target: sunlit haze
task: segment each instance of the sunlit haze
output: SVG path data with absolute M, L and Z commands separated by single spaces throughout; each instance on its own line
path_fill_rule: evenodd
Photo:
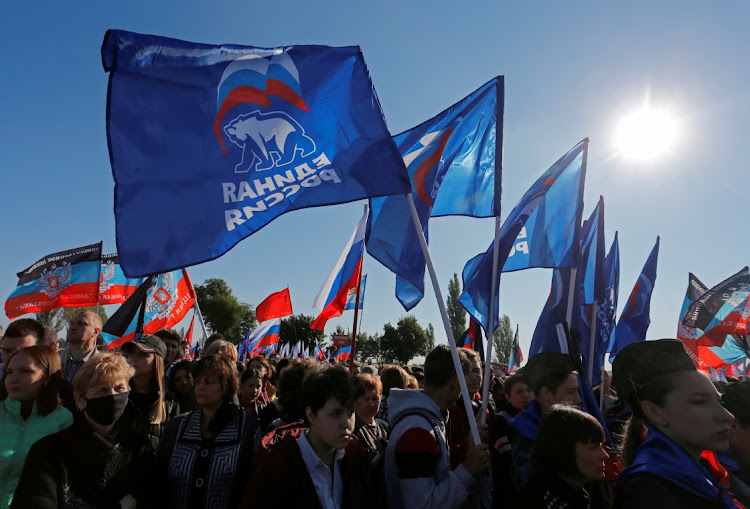
M 617 130 L 616 140 L 619 151 L 625 158 L 642 162 L 649 162 L 669 152 L 675 144 L 678 133 L 678 127 L 675 119 L 668 111 L 645 107 L 632 113 L 621 120 Z

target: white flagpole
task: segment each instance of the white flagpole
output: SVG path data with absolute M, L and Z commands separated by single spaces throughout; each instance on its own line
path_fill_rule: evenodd
M 567 324 L 570 329 L 572 325 L 572 317 L 574 302 L 576 281 L 577 267 L 572 267 L 570 277 L 568 298 L 566 318 Z
M 431 279 L 443 322 L 449 346 L 451 351 L 457 378 L 460 386 L 463 401 L 468 420 L 471 430 L 473 440 L 475 444 L 480 444 L 481 442 L 475 417 L 473 412 L 466 382 L 460 362 L 456 344 L 452 332 L 447 312 L 440 288 L 421 225 L 413 200 L 411 192 L 406 195 L 412 218 Z
M 195 310 L 198 316 L 201 327 L 203 331 L 204 337 L 203 344 L 205 347 L 205 343 L 208 337 L 208 335 L 206 327 L 197 299 L 195 301 Z
M 499 293 L 500 281 L 498 277 L 499 267 L 499 242 L 501 222 L 499 217 L 496 217 L 494 242 L 493 251 L 492 282 L 490 296 L 490 306 L 489 310 L 488 323 L 485 328 L 487 332 L 487 347 L 485 351 L 485 366 L 482 395 L 482 404 L 481 408 L 480 421 L 482 425 L 486 425 L 486 416 L 488 403 L 490 380 L 492 372 L 492 354 L 494 339 L 494 311 L 494 303 L 497 293 Z M 493 283 L 497 280 L 497 284 Z

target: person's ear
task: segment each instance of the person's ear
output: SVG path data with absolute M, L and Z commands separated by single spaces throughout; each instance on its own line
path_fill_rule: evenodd
M 309 406 L 307 406 L 305 411 L 308 422 L 312 423 L 315 417 L 315 413 L 313 412 Z
M 648 422 L 653 423 L 658 426 L 665 422 L 665 414 L 663 408 L 650 401 L 641 401 L 641 407 L 642 411 Z

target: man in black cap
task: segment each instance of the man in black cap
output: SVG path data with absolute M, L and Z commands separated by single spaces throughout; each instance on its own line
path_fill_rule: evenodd
M 581 403 L 578 378 L 569 355 L 555 352 L 542 352 L 529 359 L 525 367 L 520 370 L 536 398 L 529 402 L 525 410 L 516 416 L 511 422 L 513 429 L 511 440 L 511 449 L 513 461 L 513 476 L 517 489 L 529 482 L 532 473 L 531 458 L 539 424 L 543 415 L 555 404 L 564 403 L 580 407 Z

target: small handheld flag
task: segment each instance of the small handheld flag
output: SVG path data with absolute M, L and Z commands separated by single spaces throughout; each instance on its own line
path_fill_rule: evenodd
M 519 339 L 519 335 L 518 324 L 517 329 L 514 338 L 511 350 L 511 354 L 508 363 L 508 373 L 511 374 L 516 372 L 520 367 L 520 365 L 523 360 L 523 356 L 522 352 L 520 348 Z

